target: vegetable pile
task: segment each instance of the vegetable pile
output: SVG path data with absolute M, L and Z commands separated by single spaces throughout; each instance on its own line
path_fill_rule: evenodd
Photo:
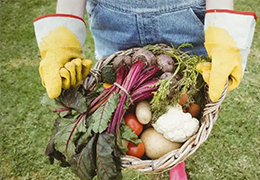
M 197 63 L 207 61 L 206 57 L 191 55 L 187 52 L 180 51 L 185 44 L 176 49 L 174 48 L 166 50 L 159 45 L 145 47 L 128 55 L 117 56 L 113 59 L 112 63 L 105 66 L 101 71 L 101 80 L 92 91 L 84 89 L 82 85 L 76 88 L 63 91 L 60 97 L 54 100 L 49 99 L 47 95 L 43 97 L 42 103 L 58 114 L 55 124 L 55 128 L 50 140 L 46 148 L 45 154 L 49 156 L 50 162 L 53 163 L 55 159 L 59 161 L 61 166 L 65 167 L 70 166 L 72 170 L 80 179 L 89 180 L 97 176 L 100 180 L 107 180 L 122 179 L 121 170 L 121 156 L 128 155 L 144 159 L 156 159 L 173 150 L 181 147 L 182 143 L 197 132 L 200 123 L 196 118 L 200 118 L 200 110 L 203 106 L 203 101 L 202 88 L 204 84 L 203 80 L 196 69 Z

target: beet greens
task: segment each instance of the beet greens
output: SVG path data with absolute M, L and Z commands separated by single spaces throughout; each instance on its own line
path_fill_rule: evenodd
M 155 57 L 148 51 L 141 50 L 135 54 L 135 58 L 131 59 L 129 55 L 125 57 L 127 61 L 131 61 L 132 66 L 120 65 L 116 70 L 116 82 L 110 88 L 106 89 L 101 92 L 96 90 L 92 92 L 81 92 L 77 89 L 64 91 L 61 97 L 53 101 L 45 97 L 44 104 L 50 107 L 55 112 L 59 114 L 61 120 L 56 125 L 56 129 L 46 149 L 46 155 L 58 160 L 65 166 L 71 166 L 73 171 L 80 179 L 85 180 L 91 179 L 97 175 L 102 180 L 107 180 L 122 179 L 121 170 L 121 163 L 120 156 L 126 153 L 121 146 L 122 137 L 136 143 L 140 143 L 136 139 L 137 137 L 128 126 L 124 125 L 123 118 L 129 106 L 133 103 L 152 97 L 154 92 L 158 88 L 157 84 L 161 73 L 160 69 L 155 64 Z

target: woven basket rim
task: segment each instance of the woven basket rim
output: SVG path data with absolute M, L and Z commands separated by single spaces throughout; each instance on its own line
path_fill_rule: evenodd
M 132 156 L 126 155 L 121 157 L 122 165 L 123 168 L 131 169 L 136 171 L 153 174 L 160 173 L 167 171 L 174 167 L 178 164 L 186 159 L 191 155 L 206 141 L 210 134 L 214 124 L 217 120 L 221 105 L 226 95 L 228 87 L 228 81 L 225 86 L 224 90 L 220 98 L 217 102 L 212 102 L 209 97 L 208 92 L 208 87 L 209 86 L 205 85 L 205 96 L 206 102 L 202 112 L 202 115 L 200 120 L 201 124 L 199 129 L 197 133 L 184 142 L 180 148 L 172 151 L 168 153 L 157 159 L 151 160 L 143 160 Z M 90 73 L 83 83 L 84 88 L 88 90 L 93 90 L 95 86 L 101 79 L 101 69 L 105 66 L 111 63 L 115 57 L 119 56 L 128 55 L 132 54 L 143 47 L 135 47 L 125 50 L 119 51 L 109 56 L 98 61 L 95 65 L 91 70 Z M 169 52 L 173 50 L 170 46 L 163 44 L 156 44 Z

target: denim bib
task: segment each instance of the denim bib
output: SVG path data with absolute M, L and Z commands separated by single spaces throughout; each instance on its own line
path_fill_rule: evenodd
M 149 44 L 153 44 L 162 43 L 175 46 L 176 47 L 183 43 L 191 43 L 195 48 L 185 50 L 191 50 L 195 55 L 207 55 L 204 46 L 204 27 L 205 5 L 205 0 L 91 0 L 87 2 L 87 9 L 89 26 L 94 38 L 96 59 L 100 59 L 110 55 L 120 50 L 125 50 L 134 47 L 140 47 Z

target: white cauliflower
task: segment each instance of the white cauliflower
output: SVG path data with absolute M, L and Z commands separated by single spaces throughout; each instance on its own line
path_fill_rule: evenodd
M 171 107 L 168 111 L 168 112 L 159 117 L 155 124 L 152 125 L 156 131 L 164 135 L 165 138 L 171 140 L 169 141 L 178 142 L 184 142 L 197 132 L 199 128 L 199 122 L 196 118 L 192 118 L 191 114 L 189 113 L 184 113 L 182 110 L 181 106 L 176 106 L 178 107 Z

